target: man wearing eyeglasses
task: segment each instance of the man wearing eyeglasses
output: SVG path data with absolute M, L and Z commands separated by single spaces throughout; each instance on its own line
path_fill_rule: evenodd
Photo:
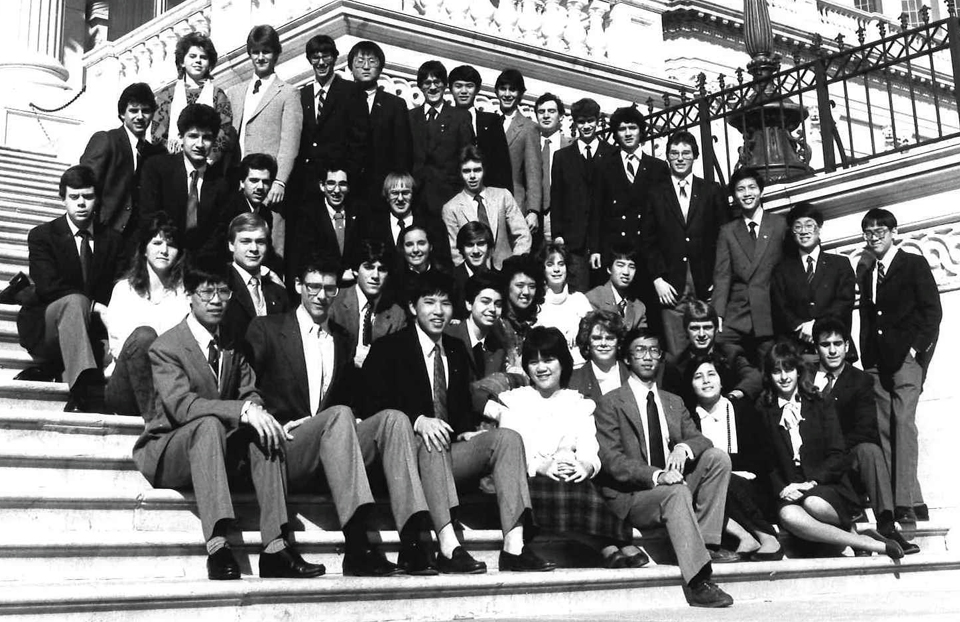
M 595 479 L 613 512 L 640 530 L 665 526 L 679 564 L 684 583 L 684 592 L 690 605 L 700 607 L 725 607 L 733 604 L 733 599 L 711 581 L 712 564 L 738 561 L 738 555 L 720 548 L 725 501 L 731 470 L 730 457 L 700 433 L 680 397 L 658 389 L 656 382 L 663 352 L 658 336 L 644 327 L 629 332 L 621 343 L 620 358 L 630 367 L 631 375 L 625 384 L 601 397 L 595 414 L 603 473 Z
M 665 344 L 671 353 L 677 355 L 686 347 L 687 341 L 682 322 L 682 311 L 676 307 L 683 298 L 708 301 L 712 293 L 714 264 L 720 227 L 731 219 L 729 204 L 723 188 L 717 183 L 705 181 L 693 173 L 694 164 L 700 154 L 696 138 L 690 132 L 680 131 L 670 135 L 666 147 L 670 176 L 649 188 L 642 215 L 639 246 L 654 286 L 664 328 Z
M 851 325 L 855 296 L 856 277 L 848 259 L 835 254 L 823 252 L 820 246 L 821 227 L 824 221 L 823 214 L 809 203 L 803 202 L 794 205 L 787 216 L 787 224 L 795 244 L 795 252 L 786 252 L 771 275 L 771 299 L 774 328 L 776 335 L 792 335 L 801 343 L 805 353 L 812 355 L 816 354 L 812 326 L 817 319 L 832 316 L 844 322 L 848 329 Z
M 896 521 L 928 520 L 929 516 L 917 476 L 918 454 L 918 433 L 916 423 L 916 410 L 928 366 L 936 344 L 942 313 L 938 288 L 927 260 L 921 256 L 907 252 L 893 242 L 897 232 L 897 219 L 890 211 L 880 208 L 868 210 L 861 221 L 866 246 L 863 258 L 857 268 L 857 281 L 861 297 L 860 310 L 861 329 L 860 340 L 863 368 L 874 377 L 881 445 L 892 476 Z

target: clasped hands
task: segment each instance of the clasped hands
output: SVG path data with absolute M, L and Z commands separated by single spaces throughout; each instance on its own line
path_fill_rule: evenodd
M 779 496 L 782 499 L 791 502 L 797 501 L 802 498 L 804 493 L 816 486 L 816 482 L 808 481 L 809 482 L 793 483 L 789 484 L 780 491 Z
M 537 470 L 538 474 L 542 475 L 556 481 L 560 481 L 572 483 L 578 483 L 586 480 L 590 475 L 591 468 L 573 457 L 568 458 L 555 458 L 545 463 Z

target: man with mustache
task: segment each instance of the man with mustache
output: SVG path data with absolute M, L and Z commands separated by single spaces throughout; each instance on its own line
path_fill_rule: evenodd
M 227 210 L 231 218 L 246 213 L 258 214 L 272 231 L 273 221 L 273 211 L 264 202 L 275 178 L 277 173 L 277 164 L 274 158 L 266 154 L 252 153 L 242 159 L 239 169 L 239 189 L 233 196 Z M 268 248 L 266 258 L 263 263 L 277 274 L 283 274 L 282 264 L 274 251 L 271 244 Z

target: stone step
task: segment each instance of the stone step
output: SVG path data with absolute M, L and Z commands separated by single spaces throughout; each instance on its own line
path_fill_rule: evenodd
M 0 218 L 19 222 L 39 224 L 60 216 L 65 213 L 62 203 L 57 203 L 53 205 L 38 205 L 28 202 L 23 202 L 4 196 L 0 196 Z
M 309 580 L 263 580 L 246 576 L 242 581 L 216 582 L 203 579 L 177 579 L 53 582 L 18 581 L 0 584 L 0 614 L 19 615 L 32 620 L 79 621 L 131 619 L 165 621 L 175 618 L 203 621 L 241 620 L 320 619 L 327 621 L 442 620 L 509 617 L 515 619 L 552 615 L 577 620 L 615 608 L 642 619 L 645 610 L 661 607 L 677 611 L 677 619 L 732 619 L 737 609 L 698 616 L 684 604 L 678 570 L 670 565 L 632 570 L 562 569 L 549 573 L 501 573 L 494 571 L 475 576 L 394 577 L 382 579 L 330 576 Z M 806 597 L 842 593 L 865 599 L 882 592 L 911 590 L 937 596 L 938 592 L 953 589 L 960 575 L 960 560 L 956 556 L 916 557 L 895 563 L 883 558 L 797 560 L 717 566 L 713 578 L 740 603 L 781 598 L 803 593 Z
M 14 190 L 6 189 L 0 191 L 0 204 L 7 206 L 20 206 L 28 208 L 35 208 L 49 210 L 58 210 L 63 211 L 63 202 L 56 194 L 52 195 L 48 193 L 39 191 L 33 191 L 27 188 L 19 189 Z
M 64 169 L 70 166 L 70 164 L 59 160 L 55 154 L 42 152 L 31 151 L 18 149 L 6 146 L 0 147 L 0 159 L 4 159 L 10 161 L 44 165 L 58 165 L 63 167 Z
M 39 174 L 30 170 L 8 170 L 0 166 L 0 184 L 6 191 L 17 192 L 21 190 L 51 198 L 55 197 L 59 198 L 59 175 L 52 174 Z
M 4 378 L 0 380 L 0 412 L 12 408 L 48 411 L 52 409 L 62 409 L 68 398 L 68 388 L 65 383 L 45 382 L 21 381 Z

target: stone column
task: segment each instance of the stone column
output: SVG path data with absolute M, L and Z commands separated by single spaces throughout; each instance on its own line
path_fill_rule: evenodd
M 63 20 L 65 0 L 4 0 L 0 5 L 0 22 L 7 26 L 7 51 L 0 60 L 0 76 L 6 84 L 37 84 L 53 86 L 63 86 L 69 74 L 62 64 L 63 44 Z

